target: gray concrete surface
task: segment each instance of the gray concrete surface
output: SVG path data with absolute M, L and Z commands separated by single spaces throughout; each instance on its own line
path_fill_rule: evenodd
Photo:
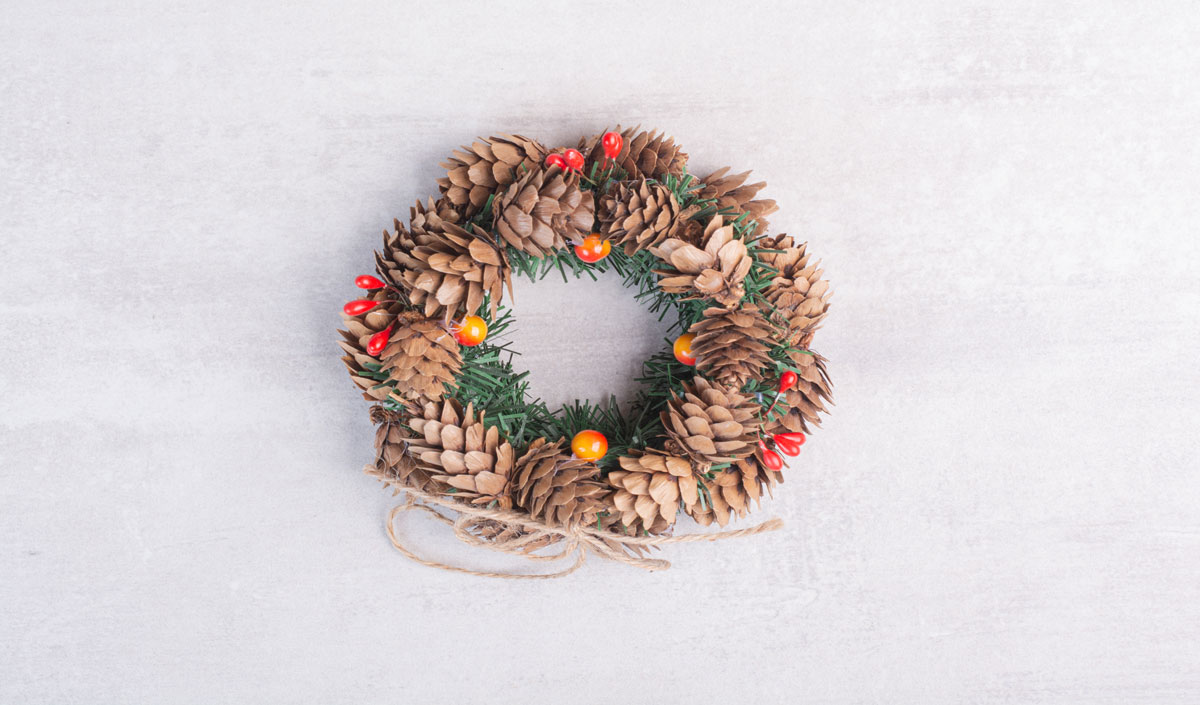
M 1200 475 L 1193 435 L 1200 415 L 1198 240 L 1200 233 L 1200 13 L 1193 2 L 912 2 L 896 3 L 300 3 L 8 3 L 0 22 L 0 702 L 66 703 L 367 702 L 472 703 L 1200 703 Z M 666 128 L 686 146 L 695 169 L 754 168 L 782 207 L 773 224 L 810 242 L 835 285 L 833 313 L 815 346 L 830 358 L 838 408 L 759 517 L 783 516 L 787 530 L 742 543 L 671 548 L 672 571 L 655 575 L 597 561 L 567 580 L 533 584 L 492 582 L 436 572 L 403 561 L 382 534 L 390 498 L 359 470 L 370 455 L 370 425 L 337 360 L 333 328 L 385 225 L 432 189 L 439 158 L 477 135 L 514 130 L 557 144 L 617 121 Z M 656 337 L 618 285 L 546 284 L 519 288 L 520 341 L 540 393 L 558 398 L 629 393 L 627 375 Z M 430 555 L 492 567 L 506 563 L 462 549 L 438 526 L 414 521 L 404 528 Z

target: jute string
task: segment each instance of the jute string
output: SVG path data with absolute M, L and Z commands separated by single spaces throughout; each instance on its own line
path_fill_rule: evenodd
M 395 548 L 409 559 L 426 566 L 475 576 L 512 579 L 553 579 L 567 576 L 582 567 L 588 553 L 647 570 L 665 570 L 671 566 L 667 560 L 643 558 L 627 552 L 634 547 L 659 547 L 676 543 L 715 541 L 754 535 L 783 528 L 782 519 L 774 518 L 748 528 L 707 533 L 696 533 L 665 536 L 628 536 L 599 530 L 590 526 L 552 526 L 519 512 L 470 505 L 404 485 L 389 483 L 406 495 L 405 500 L 389 512 L 386 527 L 388 535 Z M 550 561 L 574 557 L 573 563 L 557 572 L 533 574 L 481 571 L 450 565 L 420 557 L 402 543 L 396 531 L 396 520 L 401 513 L 421 509 L 454 529 L 455 536 L 465 543 L 535 561 Z M 487 538 L 471 531 L 481 520 L 493 520 L 522 532 L 511 536 Z M 550 554 L 536 554 L 529 552 L 532 545 L 559 543 L 563 545 L 558 552 Z M 458 514 L 454 519 L 445 515 L 434 507 L 439 507 Z

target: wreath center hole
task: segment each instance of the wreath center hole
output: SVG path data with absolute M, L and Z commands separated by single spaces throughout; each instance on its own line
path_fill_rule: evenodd
M 662 321 L 641 302 L 634 298 L 634 291 L 623 286 L 620 276 L 612 272 L 598 273 L 598 282 L 586 276 L 565 282 L 555 271 L 537 283 L 514 277 L 513 327 L 506 335 L 518 355 L 513 359 L 514 369 L 529 371 L 530 396 L 542 399 L 553 412 L 577 399 L 602 404 L 613 394 L 624 409 L 633 398 L 640 386 L 636 379 L 641 376 L 643 362 L 668 346 L 665 339 L 676 314 L 672 311 Z

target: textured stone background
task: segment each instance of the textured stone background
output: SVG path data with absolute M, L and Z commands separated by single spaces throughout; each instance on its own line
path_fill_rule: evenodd
M 914 2 L 901 3 L 697 3 L 667 9 L 644 3 L 198 3 L 9 3 L 0 20 L 0 694 L 2 702 L 475 702 L 1020 703 L 1200 703 L 1200 465 L 1193 442 L 1200 411 L 1198 241 L 1200 234 L 1200 14 L 1194 2 Z M 467 579 L 406 563 L 382 535 L 389 497 L 359 471 L 370 455 L 370 425 L 337 360 L 333 327 L 384 226 L 432 189 L 439 158 L 474 136 L 507 129 L 559 143 L 618 121 L 669 129 L 693 156 L 694 169 L 754 168 L 783 208 L 772 223 L 809 241 L 836 286 L 832 316 L 815 346 L 830 358 L 838 406 L 760 517 L 783 516 L 787 530 L 742 543 L 671 548 L 675 569 L 656 575 L 598 562 L 565 581 L 527 584 Z M 557 399 L 628 392 L 627 375 L 658 338 L 619 285 L 542 283 L 519 288 L 520 342 L 541 393 Z M 506 562 L 469 553 L 438 526 L 415 519 L 403 529 L 431 555 L 498 568 Z

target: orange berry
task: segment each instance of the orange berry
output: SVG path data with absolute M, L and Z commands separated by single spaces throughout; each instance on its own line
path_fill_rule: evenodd
M 571 443 L 572 450 L 576 457 L 588 461 L 597 461 L 607 453 L 608 445 L 606 437 L 598 431 L 592 430 L 584 430 L 574 436 Z
M 677 338 L 674 343 L 673 348 L 674 355 L 678 361 L 685 365 L 692 366 L 696 365 L 696 358 L 693 354 L 691 348 L 695 335 L 691 333 L 685 333 Z
M 480 316 L 469 315 L 453 327 L 453 331 L 456 339 L 460 345 L 471 347 L 482 343 L 486 337 L 488 332 L 488 328 L 486 323 Z
M 607 239 L 603 239 L 597 234 L 594 233 L 587 236 L 580 245 L 575 246 L 575 253 L 582 260 L 589 263 L 594 263 L 603 259 L 609 255 L 611 250 L 611 242 Z

